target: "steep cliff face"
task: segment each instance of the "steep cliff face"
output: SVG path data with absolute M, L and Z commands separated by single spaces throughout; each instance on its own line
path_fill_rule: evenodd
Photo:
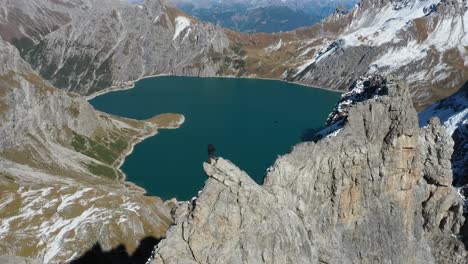
M 65 1 L 61 2 L 55 1 L 55 3 L 46 1 L 8 0 L 2 0 L 0 3 L 0 36 L 6 41 L 14 43 L 20 47 L 24 45 L 31 45 L 45 35 L 57 29 L 71 20 L 70 13 L 66 11 L 73 8 L 78 8 L 78 4 L 83 3 L 80 1 Z
M 455 238 L 463 222 L 463 199 L 451 185 L 452 175 L 450 161 L 452 141 L 435 118 L 428 126 L 420 129 L 407 86 L 379 77 L 362 79 L 337 107 L 343 109 L 344 103 L 348 106 L 335 121 L 330 122 L 331 128 L 322 140 L 296 145 L 291 153 L 279 158 L 270 169 L 263 185 L 258 185 L 244 172 L 228 161 L 220 158 L 204 165 L 208 178 L 205 186 L 198 198 L 191 203 L 180 205 L 175 214 L 176 225 L 169 229 L 167 238 L 156 247 L 152 263 L 461 263 L 466 259 L 466 252 L 462 243 Z M 349 100 L 350 93 L 355 98 L 366 98 L 366 100 Z
M 23 56 L 41 75 L 58 87 L 87 95 L 111 86 L 118 86 L 145 76 L 159 74 L 214 76 L 222 66 L 219 57 L 230 45 L 223 32 L 212 25 L 206 24 L 189 17 L 180 11 L 160 0 L 149 0 L 139 4 L 131 4 L 125 1 L 113 0 L 99 1 L 89 0 L 78 9 L 72 9 L 63 13 L 73 18 L 66 24 L 54 31 L 43 36 L 38 42 L 20 48 Z M 51 4 L 58 1 L 49 1 L 41 1 Z
M 468 82 L 463 88 L 453 95 L 440 101 L 435 103 L 419 114 L 420 124 L 422 126 L 426 124 L 430 118 L 437 117 L 441 120 L 448 133 L 454 139 L 454 152 L 452 156 L 452 163 L 454 174 L 455 186 L 462 186 L 468 184 L 468 165 L 467 167 L 468 161 Z
M 452 138 L 454 142 L 454 151 L 451 157 L 452 168 L 453 172 L 453 185 L 459 188 L 459 192 L 465 197 L 465 218 L 468 216 L 468 202 L 466 199 L 468 196 L 468 86 L 466 83 L 463 88 L 452 96 L 437 102 L 432 105 L 419 114 L 420 126 L 425 125 L 430 118 L 435 116 L 439 118 L 447 132 Z M 463 240 L 467 246 L 468 244 L 468 225 L 465 224 L 462 232 Z
M 26 62 L 21 59 L 17 50 L 8 43 L 0 41 L 0 220 L 0 255 L 7 260 L 12 256 L 32 258 L 41 263 L 62 263 L 83 253 L 98 242 L 105 250 L 123 243 L 130 252 L 137 247 L 141 239 L 149 236 L 158 237 L 162 236 L 170 223 L 170 204 L 165 204 L 159 198 L 145 197 L 140 189 L 122 181 L 122 173 L 118 168 L 120 162 L 136 141 L 155 133 L 157 129 L 177 124 L 181 116 L 173 115 L 173 124 L 167 121 L 168 116 L 163 116 L 165 126 L 160 124 L 161 118 L 150 121 L 138 121 L 119 118 L 96 112 L 82 97 L 56 89 L 36 74 Z

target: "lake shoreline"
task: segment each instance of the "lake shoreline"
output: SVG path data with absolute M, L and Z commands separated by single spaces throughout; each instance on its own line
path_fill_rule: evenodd
M 108 93 L 129 90 L 135 88 L 137 82 L 145 79 L 170 76 L 175 77 L 183 77 L 200 78 L 217 79 L 215 78 L 226 79 L 240 79 L 265 80 L 276 81 L 284 83 L 293 84 L 305 87 L 318 89 L 340 93 L 344 93 L 345 92 L 326 87 L 310 85 L 298 82 L 291 82 L 281 79 L 270 78 L 254 77 L 244 76 L 240 77 L 232 76 L 188 76 L 183 75 L 163 74 L 156 74 L 154 75 L 150 75 L 142 77 L 132 81 L 125 82 L 118 86 L 112 86 L 92 94 L 88 96 L 84 96 L 85 100 L 89 101 L 97 97 Z
M 140 190 L 149 196 L 158 196 L 165 200 L 176 199 L 182 201 L 188 201 L 202 186 L 204 172 L 200 167 L 200 162 L 206 158 L 206 144 L 213 143 L 219 148 L 218 155 L 234 160 L 249 173 L 253 180 L 261 182 L 267 168 L 271 165 L 278 154 L 287 153 L 291 146 L 301 142 L 302 135 L 308 130 L 322 125 L 340 96 L 339 92 L 271 79 L 224 77 L 211 77 L 203 78 L 165 75 L 169 78 L 156 78 L 164 75 L 144 77 L 146 78 L 157 77 L 140 83 L 128 83 L 127 88 L 139 88 L 119 93 L 111 93 L 107 98 L 104 94 L 111 91 L 122 91 L 122 86 L 102 91 L 103 96 L 90 101 L 97 110 L 112 114 L 147 121 L 148 116 L 160 113 L 173 112 L 183 113 L 191 121 L 181 133 L 160 133 L 147 128 L 134 140 L 115 166 L 126 171 L 125 181 L 131 183 L 139 183 Z M 250 127 L 245 136 L 240 136 L 234 127 L 241 127 L 246 121 Z M 162 126 L 170 127 L 171 122 L 156 121 Z M 175 123 L 180 117 L 165 118 Z M 156 134 L 159 138 L 147 140 Z M 263 146 L 260 148 L 249 148 L 255 145 Z M 302 114 L 311 117 L 304 120 Z M 136 148 L 137 143 L 143 147 Z M 261 109 L 272 109 L 265 112 Z
M 84 96 L 85 100 L 89 101 L 99 96 L 104 95 L 108 93 L 122 91 L 129 90 L 135 88 L 136 83 L 141 80 L 151 78 L 161 77 L 168 76 L 173 76 L 169 74 L 158 74 L 154 75 L 151 75 L 142 77 L 138 79 L 131 81 L 127 81 L 118 86 L 112 86 L 91 94 L 92 95 Z
M 131 187 L 136 189 L 143 194 L 147 194 L 147 190 L 145 188 L 141 187 L 130 181 L 127 181 L 127 177 L 126 173 L 122 169 L 122 167 L 125 162 L 126 158 L 134 152 L 135 146 L 139 144 L 148 139 L 157 135 L 160 129 L 164 129 L 171 130 L 180 128 L 185 122 L 185 116 L 179 113 L 180 119 L 176 123 L 170 126 L 160 127 L 156 124 L 146 121 L 148 124 L 153 126 L 152 130 L 148 133 L 142 133 L 137 135 L 130 141 L 129 145 L 125 151 L 121 154 L 115 162 L 113 166 L 118 172 L 120 172 L 123 178 L 120 180 L 126 185 L 130 185 Z

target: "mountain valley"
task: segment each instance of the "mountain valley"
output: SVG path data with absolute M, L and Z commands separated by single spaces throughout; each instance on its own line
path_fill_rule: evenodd
M 274 33 L 241 33 L 191 17 L 166 0 L 0 0 L 0 263 L 71 263 L 98 247 L 105 251 L 124 250 L 130 255 L 138 253 L 144 241 L 151 240 L 149 263 L 467 263 L 468 228 L 466 224 L 468 185 L 467 171 L 468 77 L 468 3 L 464 0 L 363 0 L 348 11 L 338 10 L 312 26 Z M 341 99 L 329 116 L 325 129 L 278 158 L 268 170 L 261 185 L 233 163 L 219 156 L 202 165 L 208 178 L 202 190 L 190 201 L 167 200 L 145 195 L 145 189 L 127 181 L 121 167 L 135 145 L 165 129 L 177 129 L 187 120 L 181 113 L 163 113 L 148 119 L 130 119 L 98 111 L 86 100 L 101 94 L 134 87 L 138 79 L 162 75 L 205 77 L 230 77 L 274 79 L 342 92 Z M 284 6 L 281 2 L 266 4 L 261 1 L 248 1 L 257 8 Z M 297 11 L 312 2 L 304 0 L 286 8 Z M 232 106 L 220 100 L 213 111 Z M 314 116 L 293 116 L 305 120 L 312 120 Z
M 314 0 L 290 1 L 246 1 L 242 0 L 232 1 L 222 1 L 208 0 L 202 1 L 180 0 L 172 0 L 173 4 L 188 14 L 201 20 L 233 30 L 246 33 L 257 33 L 262 32 L 269 33 L 290 31 L 300 27 L 310 26 L 318 22 L 338 9 L 343 12 L 352 8 L 356 3 L 356 1 L 318 1 Z

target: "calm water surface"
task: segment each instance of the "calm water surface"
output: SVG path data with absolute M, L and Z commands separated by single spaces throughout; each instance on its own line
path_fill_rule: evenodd
M 166 76 L 146 79 L 137 82 L 134 89 L 104 94 L 90 101 L 98 110 L 121 116 L 137 119 L 146 119 L 161 113 L 181 113 L 187 119 L 180 129 L 172 130 L 161 130 L 157 136 L 148 139 L 137 145 L 134 151 L 126 160 L 122 168 L 127 175 L 127 179 L 146 189 L 149 195 L 154 195 L 167 199 L 175 197 L 179 200 L 187 200 L 196 195 L 203 186 L 206 176 L 201 165 L 207 158 L 207 144 L 214 144 L 217 150 L 216 154 L 230 160 L 250 175 L 257 183 L 262 183 L 267 168 L 272 165 L 278 155 L 287 154 L 293 145 L 304 140 L 311 131 L 322 127 L 329 113 L 340 97 L 339 93 L 276 81 L 252 79 L 200 78 Z

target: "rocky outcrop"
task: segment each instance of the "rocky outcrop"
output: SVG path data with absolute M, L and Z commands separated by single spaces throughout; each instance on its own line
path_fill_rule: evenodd
M 425 126 L 430 118 L 435 117 L 439 118 L 446 132 L 452 137 L 454 144 L 454 150 L 451 159 L 451 166 L 453 173 L 453 185 L 460 189 L 459 191 L 465 198 L 465 217 L 468 217 L 468 203 L 466 199 L 468 195 L 468 112 L 468 82 L 458 92 L 451 96 L 435 103 L 419 114 L 420 126 Z M 468 245 L 468 225 L 465 224 L 462 233 L 462 238 L 465 244 Z M 437 153 L 437 155 L 448 155 L 442 151 L 444 150 L 432 149 L 432 153 Z M 435 161 L 428 159 L 426 163 L 433 164 Z M 445 182 L 448 183 L 452 179 L 446 179 Z M 445 144 L 449 144 L 447 141 Z M 443 164 L 446 166 L 449 164 Z
M 454 152 L 452 156 L 452 167 L 454 174 L 455 186 L 462 186 L 468 184 L 468 178 L 464 177 L 468 174 L 468 90 L 468 83 L 466 83 L 458 92 L 451 96 L 435 103 L 419 114 L 420 126 L 425 126 L 432 117 L 438 117 L 441 121 L 448 134 L 451 136 L 454 142 Z
M 391 263 L 464 263 L 467 254 L 462 244 L 456 237 L 463 222 L 463 200 L 450 184 L 452 173 L 450 168 L 451 140 L 436 119 L 420 130 L 407 86 L 376 76 L 365 80 L 380 80 L 379 96 L 364 87 L 372 87 L 360 82 L 355 85 L 354 96 L 364 95 L 369 99 L 354 103 L 340 119 L 342 126 L 319 141 L 299 144 L 288 154 L 279 158 L 269 170 L 262 185 L 258 185 L 244 172 L 228 161 L 218 158 L 204 165 L 208 179 L 198 198 L 189 204 L 181 204 L 175 212 L 175 226 L 169 229 L 167 236 L 156 248 L 151 263 Z
M 348 15 L 336 14 L 315 27 L 277 35 L 244 35 L 226 31 L 190 18 L 161 0 L 147 0 L 141 5 L 115 0 L 3 0 L 0 10 L 0 36 L 15 45 L 32 66 L 22 60 L 12 46 L 0 41 L 0 188 L 0 254 L 24 260 L 51 263 L 68 261 L 82 253 L 98 241 L 107 250 L 122 242 L 132 251 L 144 236 L 162 236 L 171 223 L 170 212 L 172 205 L 157 198 L 144 197 L 138 188 L 122 181 L 118 165 L 134 141 L 154 133 L 161 126 L 156 123 L 123 119 L 96 112 L 80 96 L 55 89 L 44 77 L 63 89 L 90 94 L 112 86 L 119 87 L 143 76 L 163 73 L 200 76 L 239 75 L 281 78 L 305 83 L 343 88 L 348 81 L 357 80 L 355 87 L 345 97 L 329 120 L 329 128 L 320 141 L 297 145 L 291 153 L 280 158 L 270 170 L 263 185 L 258 185 L 236 166 L 220 158 L 204 165 L 209 178 L 203 191 L 193 203 L 180 205 L 176 211 L 176 224 L 155 251 L 153 263 L 191 262 L 346 263 L 350 262 L 371 263 L 379 262 L 406 263 L 463 262 L 466 252 L 456 236 L 462 224 L 462 198 L 450 185 L 451 178 L 450 159 L 452 142 L 436 119 L 420 130 L 408 91 L 404 86 L 380 77 L 357 79 L 363 73 L 377 71 L 393 73 L 412 83 L 412 95 L 423 105 L 453 91 L 466 79 L 466 1 L 365 1 Z

